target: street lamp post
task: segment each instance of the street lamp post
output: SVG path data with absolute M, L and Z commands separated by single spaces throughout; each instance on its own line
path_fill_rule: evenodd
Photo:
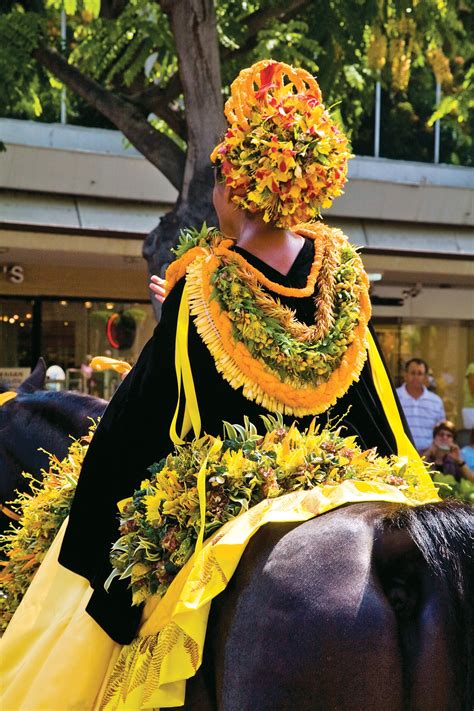
M 61 46 L 62 52 L 64 53 L 66 49 L 67 43 L 67 37 L 66 14 L 63 1 L 61 11 L 60 24 Z M 64 83 L 61 90 L 60 109 L 60 124 L 67 124 L 66 90 Z
M 381 83 L 379 79 L 375 85 L 375 114 L 374 137 L 374 157 L 380 157 L 380 123 L 381 101 Z

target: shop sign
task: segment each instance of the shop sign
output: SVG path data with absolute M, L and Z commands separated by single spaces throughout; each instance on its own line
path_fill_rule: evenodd
M 4 384 L 13 389 L 17 389 L 22 383 L 31 373 L 31 369 L 22 367 L 0 367 L 0 383 Z
M 23 283 L 24 279 L 24 269 L 22 265 L 16 264 L 12 264 L 8 265 L 2 265 L 2 270 L 7 280 L 11 283 L 15 284 L 19 284 Z

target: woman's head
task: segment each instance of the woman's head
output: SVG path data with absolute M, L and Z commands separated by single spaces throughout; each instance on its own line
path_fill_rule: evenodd
M 433 441 L 439 449 L 449 451 L 454 442 L 456 435 L 456 429 L 453 423 L 447 419 L 438 423 L 433 430 Z
M 231 87 L 231 95 L 224 107 L 229 127 L 222 142 L 214 150 L 210 158 L 219 169 L 226 186 L 230 189 L 229 197 L 234 204 L 252 213 L 261 213 L 265 222 L 271 222 L 280 227 L 290 227 L 318 216 L 322 207 L 329 207 L 333 199 L 342 193 L 347 171 L 347 162 L 350 157 L 347 140 L 325 109 L 317 81 L 307 72 L 279 62 L 264 60 L 241 72 Z

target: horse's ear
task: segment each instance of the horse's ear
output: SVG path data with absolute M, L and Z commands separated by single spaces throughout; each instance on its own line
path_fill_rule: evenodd
M 18 388 L 18 392 L 27 393 L 35 392 L 37 390 L 45 389 L 44 388 L 46 377 L 46 364 L 44 359 L 40 357 L 33 371 L 28 377 Z

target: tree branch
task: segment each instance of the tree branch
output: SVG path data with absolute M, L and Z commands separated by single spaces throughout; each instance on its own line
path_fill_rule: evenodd
M 183 151 L 169 138 L 152 127 L 138 108 L 129 101 L 105 89 L 74 66 L 68 63 L 64 57 L 57 52 L 46 47 L 42 46 L 33 51 L 33 56 L 39 63 L 53 74 L 75 93 L 81 97 L 111 121 L 152 164 L 165 175 L 178 192 L 181 188 L 184 174 L 185 158 Z
M 270 20 L 277 19 L 284 22 L 291 18 L 297 11 L 310 4 L 312 0 L 287 0 L 289 1 L 278 6 L 258 10 L 250 15 L 246 20 L 247 28 L 247 36 L 245 42 L 237 49 L 226 48 L 221 50 L 221 61 L 233 60 L 245 54 L 256 46 L 258 33 L 263 29 Z
M 306 6 L 311 4 L 311 0 L 287 0 L 289 1 L 278 6 L 259 10 L 248 16 L 245 20 L 247 27 L 247 36 L 244 44 L 236 50 L 221 47 L 221 62 L 235 59 L 253 49 L 257 42 L 256 38 L 260 30 L 264 28 L 269 21 L 276 18 L 283 22 L 289 19 L 298 11 Z M 163 91 L 163 100 L 167 105 L 177 98 L 182 91 L 182 87 L 178 71 L 170 79 Z M 169 10 L 172 5 L 164 0 L 158 0 L 159 4 L 165 12 Z
M 306 5 L 310 4 L 311 0 L 290 0 L 277 6 L 258 10 L 246 18 L 247 34 L 247 39 L 256 35 L 260 30 L 264 28 L 269 21 L 273 19 L 279 19 L 283 21 Z
M 100 17 L 103 18 L 113 20 L 117 19 L 123 12 L 127 4 L 127 0 L 101 0 L 100 7 Z
M 128 101 L 143 109 L 147 113 L 155 113 L 159 118 L 163 119 L 174 132 L 184 140 L 186 140 L 186 123 L 181 115 L 170 107 L 166 98 L 166 90 L 157 85 L 151 85 L 137 93 L 127 96 Z

